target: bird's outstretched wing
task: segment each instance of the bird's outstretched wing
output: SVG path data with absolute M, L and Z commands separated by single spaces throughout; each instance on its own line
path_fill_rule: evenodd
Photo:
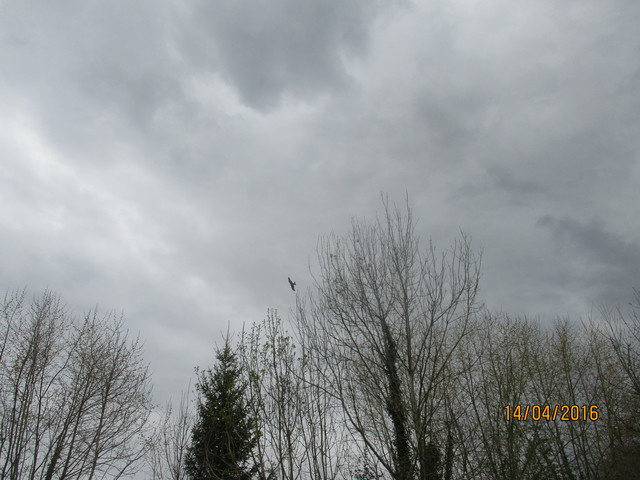
M 291 277 L 288 277 L 288 281 L 290 285 L 292 290 L 295 291 L 295 288 L 296 282 L 294 282 L 289 278 Z

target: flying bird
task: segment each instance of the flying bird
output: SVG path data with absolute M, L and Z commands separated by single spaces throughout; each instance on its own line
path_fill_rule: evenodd
M 290 285 L 292 290 L 295 291 L 295 288 L 296 282 L 293 282 L 288 276 L 288 281 Z

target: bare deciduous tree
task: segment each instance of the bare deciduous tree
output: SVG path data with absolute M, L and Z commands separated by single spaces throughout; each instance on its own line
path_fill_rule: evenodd
M 178 411 L 174 413 L 171 401 L 167 406 L 155 430 L 146 440 L 148 444 L 148 451 L 147 460 L 152 480 L 184 480 L 188 479 L 185 467 L 186 454 L 191 438 L 191 429 L 193 425 L 194 416 L 189 407 L 189 393 L 182 395 Z
M 260 435 L 255 453 L 260 478 L 279 478 L 291 480 L 298 478 L 302 470 L 304 448 L 301 431 L 302 400 L 300 394 L 300 383 L 295 375 L 296 352 L 291 339 L 282 329 L 280 319 L 275 311 L 269 311 L 265 320 L 260 323 L 254 323 L 249 331 L 243 333 L 239 348 L 243 369 L 248 378 L 249 406 L 258 420 Z
M 250 330 L 243 334 L 239 349 L 243 362 L 243 367 L 249 379 L 250 404 L 254 410 L 254 415 L 259 418 L 261 435 L 255 453 L 257 462 L 260 466 L 260 478 L 276 478 L 289 479 L 320 478 L 328 480 L 340 477 L 345 446 L 343 437 L 342 418 L 336 417 L 340 412 L 334 408 L 336 403 L 315 380 L 317 366 L 304 349 L 299 353 L 291 337 L 284 328 L 280 318 L 274 310 L 270 310 L 263 322 L 253 324 Z
M 462 338 L 468 334 L 470 321 L 479 308 L 476 299 L 478 288 L 480 260 L 471 250 L 469 239 L 464 235 L 446 253 L 438 254 L 432 244 L 425 252 L 420 248 L 410 207 L 404 212 L 390 208 L 385 199 L 383 218 L 374 223 L 353 221 L 351 233 L 343 238 L 332 235 L 321 242 L 319 249 L 320 277 L 317 282 L 318 297 L 310 299 L 310 313 L 298 316 L 298 327 L 305 342 L 327 367 L 320 383 L 337 399 L 352 429 L 375 457 L 395 479 L 406 480 L 416 477 L 425 480 L 439 479 L 444 466 L 450 465 L 453 459 L 444 457 L 454 451 L 448 444 L 452 438 L 447 428 L 450 409 L 446 408 L 446 390 L 453 375 L 458 375 L 450 361 Z
M 640 335 L 640 291 L 635 290 L 635 303 L 631 303 L 628 309 L 599 307 L 603 322 L 597 323 L 598 332 L 612 348 L 614 363 L 622 370 L 622 374 L 615 377 L 610 377 L 610 368 L 604 367 L 603 378 L 615 388 L 616 397 L 609 400 L 614 413 L 613 418 L 609 419 L 609 430 L 610 442 L 607 461 L 603 463 L 604 477 L 615 479 L 621 478 L 630 479 L 640 479 Z
M 57 296 L 49 292 L 27 304 L 24 291 L 6 295 L 1 307 L 0 330 L 0 415 L 0 477 L 8 479 L 97 478 L 117 478 L 135 471 L 144 452 L 140 437 L 151 409 L 151 399 L 148 369 L 142 358 L 139 339 L 131 340 L 120 319 L 110 315 L 98 318 L 96 311 L 87 314 L 81 322 L 74 321 Z
M 619 451 L 620 418 L 624 403 L 624 393 L 620 386 L 625 384 L 624 369 L 616 363 L 614 351 L 602 332 L 590 325 L 575 324 L 567 320 L 557 320 L 554 325 L 543 326 L 540 321 L 487 312 L 477 321 L 472 335 L 466 338 L 458 354 L 458 362 L 467 366 L 456 399 L 456 408 L 459 413 L 455 423 L 463 448 L 461 477 L 499 480 L 552 479 L 614 479 L 611 473 L 616 467 L 606 462 L 613 443 L 615 452 Z
M 546 340 L 540 326 L 525 319 L 513 319 L 506 315 L 497 315 L 486 312 L 482 319 L 478 321 L 473 333 L 464 343 L 458 354 L 462 357 L 460 361 L 468 366 L 463 376 L 462 388 L 457 406 L 460 415 L 457 422 L 468 432 L 464 435 L 465 459 L 464 478 L 502 479 L 520 480 L 536 478 L 556 478 L 550 473 L 554 470 L 546 463 L 549 447 L 549 440 L 545 439 L 539 423 L 522 420 L 526 406 L 535 403 L 538 397 L 534 388 L 534 378 L 544 372 L 534 365 L 547 354 L 542 349 Z

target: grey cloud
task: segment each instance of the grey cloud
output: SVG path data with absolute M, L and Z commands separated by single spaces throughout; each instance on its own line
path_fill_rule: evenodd
M 38 3 L 37 8 L 27 2 L 3 6 L 0 15 L 0 28 L 4 33 L 0 57 L 3 81 L 0 88 L 15 100 L 16 107 L 38 126 L 49 141 L 71 154 L 77 153 L 85 160 L 93 160 L 101 155 L 84 155 L 101 143 L 109 143 L 115 138 L 124 143 L 138 143 L 137 135 L 148 133 L 158 111 L 169 103 L 182 100 L 180 62 L 174 53 L 174 31 L 169 27 L 173 9 L 171 3 L 141 1 L 135 2 L 114 1 L 105 3 L 67 2 L 55 5 Z
M 217 63 L 215 67 L 237 90 L 243 102 L 258 110 L 267 111 L 279 105 L 285 95 L 303 99 L 312 99 L 320 95 L 345 88 L 351 81 L 344 64 L 345 57 L 362 55 L 366 51 L 371 22 L 381 7 L 380 2 L 327 0 L 300 1 L 294 0 L 276 0 L 265 2 L 240 0 L 232 2 L 205 2 L 193 13 L 201 31 L 200 40 L 209 37 L 212 41 L 208 44 L 214 51 L 202 52 Z
M 488 167 L 487 172 L 492 179 L 495 186 L 504 190 L 510 194 L 520 196 L 544 192 L 544 188 L 535 182 L 530 180 L 517 178 L 510 170 L 504 167 L 495 165 L 497 166 Z
M 640 272 L 640 245 L 622 235 L 607 231 L 605 224 L 600 219 L 585 223 L 566 217 L 559 218 L 552 215 L 544 215 L 538 220 L 537 225 L 550 231 L 560 248 L 560 257 L 581 267 L 570 274 L 574 282 L 587 289 L 593 300 L 602 301 L 612 304 L 619 304 L 627 302 L 633 289 L 640 287 L 638 272 Z
M 548 188 L 536 181 L 525 178 L 526 172 L 518 172 L 518 168 L 510 168 L 505 165 L 491 165 L 484 170 L 483 174 L 471 181 L 464 182 L 462 186 L 449 196 L 455 201 L 464 201 L 465 199 L 482 197 L 487 198 L 491 196 L 497 198 L 498 203 L 505 203 L 505 199 L 513 206 L 521 207 L 530 205 L 535 200 L 540 200 L 540 194 L 547 192 Z

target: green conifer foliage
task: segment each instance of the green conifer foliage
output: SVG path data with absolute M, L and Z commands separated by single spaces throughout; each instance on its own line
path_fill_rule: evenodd
M 236 356 L 227 340 L 224 347 L 216 353 L 217 363 L 213 371 L 209 369 L 203 372 L 198 372 L 198 381 L 196 388 L 199 395 L 196 422 L 192 430 L 192 440 L 187 452 L 186 467 L 188 475 L 194 480 L 247 480 L 252 478 L 256 469 L 251 463 L 252 451 L 257 442 L 256 420 L 250 416 L 245 399 L 245 386 L 241 379 L 241 372 Z

